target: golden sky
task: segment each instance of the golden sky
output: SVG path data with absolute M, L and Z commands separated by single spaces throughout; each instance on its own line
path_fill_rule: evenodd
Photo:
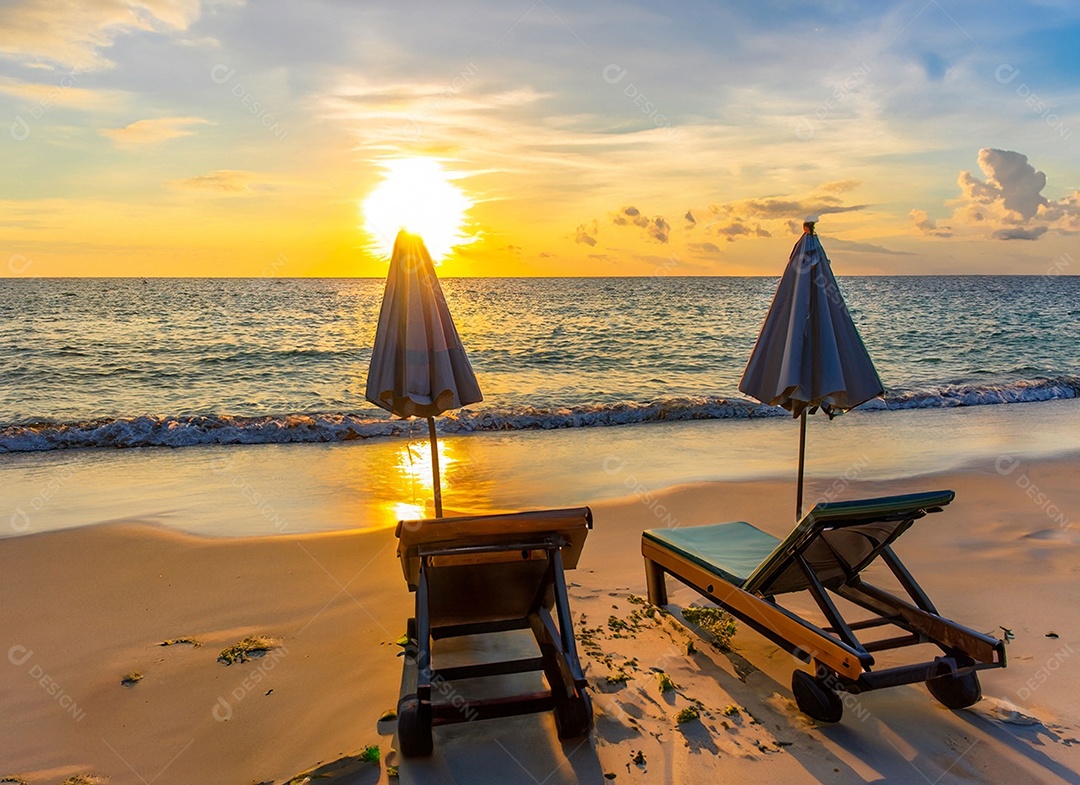
M 445 178 L 415 184 L 415 203 L 440 210 L 461 191 L 464 244 L 444 258 L 439 275 L 778 275 L 804 218 L 812 214 L 838 274 L 1076 273 L 1080 209 L 1079 64 L 1072 52 L 1080 20 L 1076 3 L 857 2 L 720 4 L 705 1 L 664 4 L 522 2 L 396 3 L 91 0 L 77 4 L 16 0 L 0 8 L 0 276 L 385 276 L 386 266 L 360 208 L 400 161 L 440 168 Z

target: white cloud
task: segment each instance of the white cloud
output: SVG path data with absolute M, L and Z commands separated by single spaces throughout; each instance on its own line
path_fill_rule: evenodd
M 1029 164 L 1026 156 L 1017 152 L 988 148 L 979 151 L 978 163 L 986 178 L 986 182 L 979 181 L 967 171 L 961 173 L 959 182 L 966 198 L 979 203 L 988 204 L 1000 200 L 1005 209 L 1016 213 L 1026 222 L 1036 215 L 1040 206 L 1048 202 L 1040 193 L 1045 188 L 1047 180 L 1045 173 L 1037 170 Z
M 120 36 L 131 31 L 173 32 L 186 30 L 200 15 L 200 0 L 90 0 L 60 3 L 56 0 L 16 0 L 3 6 L 0 28 L 0 54 L 22 61 L 45 61 L 54 67 L 93 70 L 109 67 L 113 64 L 101 53 Z
M 101 134 L 110 138 L 119 147 L 131 147 L 160 142 L 175 138 L 193 135 L 195 131 L 190 127 L 195 125 L 214 124 L 207 119 L 196 117 L 167 117 L 162 118 L 139 120 L 121 128 L 101 129 Z
M 912 210 L 910 216 L 916 229 L 926 235 L 948 237 L 963 230 L 967 234 L 982 235 L 994 240 L 1038 240 L 1052 230 L 1068 234 L 1080 231 L 1080 192 L 1074 192 L 1061 200 L 1052 201 L 1041 194 L 1047 184 L 1047 176 L 1029 163 L 1027 156 L 1018 152 L 985 147 L 979 151 L 978 162 L 985 179 L 981 180 L 968 171 L 961 171 L 957 179 L 961 195 L 950 203 L 954 210 L 948 226 L 939 226 L 922 210 Z

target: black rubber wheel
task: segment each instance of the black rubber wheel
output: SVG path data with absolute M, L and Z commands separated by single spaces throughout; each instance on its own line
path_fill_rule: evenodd
M 563 740 L 574 739 L 587 735 L 592 725 L 592 712 L 591 701 L 587 694 L 582 693 L 579 698 L 571 698 L 560 705 L 557 703 L 554 711 L 555 721 L 559 739 Z
M 928 680 L 925 684 L 931 695 L 946 707 L 954 710 L 966 708 L 978 702 L 982 697 L 981 686 L 976 672 L 972 671 L 962 675 L 947 675 Z
M 839 696 L 822 681 L 803 671 L 798 670 L 793 672 L 792 679 L 792 691 L 799 709 L 804 713 L 817 721 L 831 723 L 840 722 L 843 711 L 843 705 Z
M 397 733 L 400 752 L 405 757 L 422 757 L 430 755 L 433 749 L 431 707 L 422 703 L 413 695 L 404 697 L 399 703 L 398 710 Z

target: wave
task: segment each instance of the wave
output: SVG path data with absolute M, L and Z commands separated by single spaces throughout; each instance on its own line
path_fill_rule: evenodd
M 145 416 L 76 422 L 38 422 L 0 426 L 0 453 L 100 447 L 124 448 L 135 447 L 336 442 L 382 437 L 388 438 L 427 433 L 413 422 L 355 413 L 295 413 L 282 415 L 250 416 L 228 415 Z M 676 421 L 741 419 L 790 416 L 785 410 L 746 400 L 706 396 L 670 398 L 647 403 L 621 402 L 554 408 L 530 407 L 463 409 L 437 418 L 439 432 L 451 434 L 490 431 L 542 430 Z M 863 410 L 902 410 L 1033 402 L 1080 397 L 1080 376 L 1064 376 L 1015 381 L 996 385 L 950 384 L 919 390 L 898 390 L 858 407 Z
M 884 401 L 871 402 L 864 408 L 911 409 L 936 408 L 1037 402 L 1080 397 L 1080 376 L 1069 375 L 1050 378 L 1021 379 L 999 384 L 948 384 L 925 390 L 895 391 L 886 396 Z

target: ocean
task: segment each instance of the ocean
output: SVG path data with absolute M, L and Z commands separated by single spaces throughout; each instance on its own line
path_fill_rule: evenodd
M 414 428 L 364 401 L 367 368 L 384 282 L 372 279 L 8 279 L 0 283 L 0 453 L 62 449 L 321 442 L 414 435 Z M 777 278 L 444 279 L 442 284 L 486 400 L 438 419 L 440 432 L 509 431 L 689 420 L 745 419 L 787 414 L 746 399 L 736 388 L 775 289 Z M 840 287 L 886 388 L 886 397 L 861 407 L 887 418 L 890 411 L 1026 403 L 1078 397 L 1080 390 L 1080 278 L 1058 276 L 840 277 Z

